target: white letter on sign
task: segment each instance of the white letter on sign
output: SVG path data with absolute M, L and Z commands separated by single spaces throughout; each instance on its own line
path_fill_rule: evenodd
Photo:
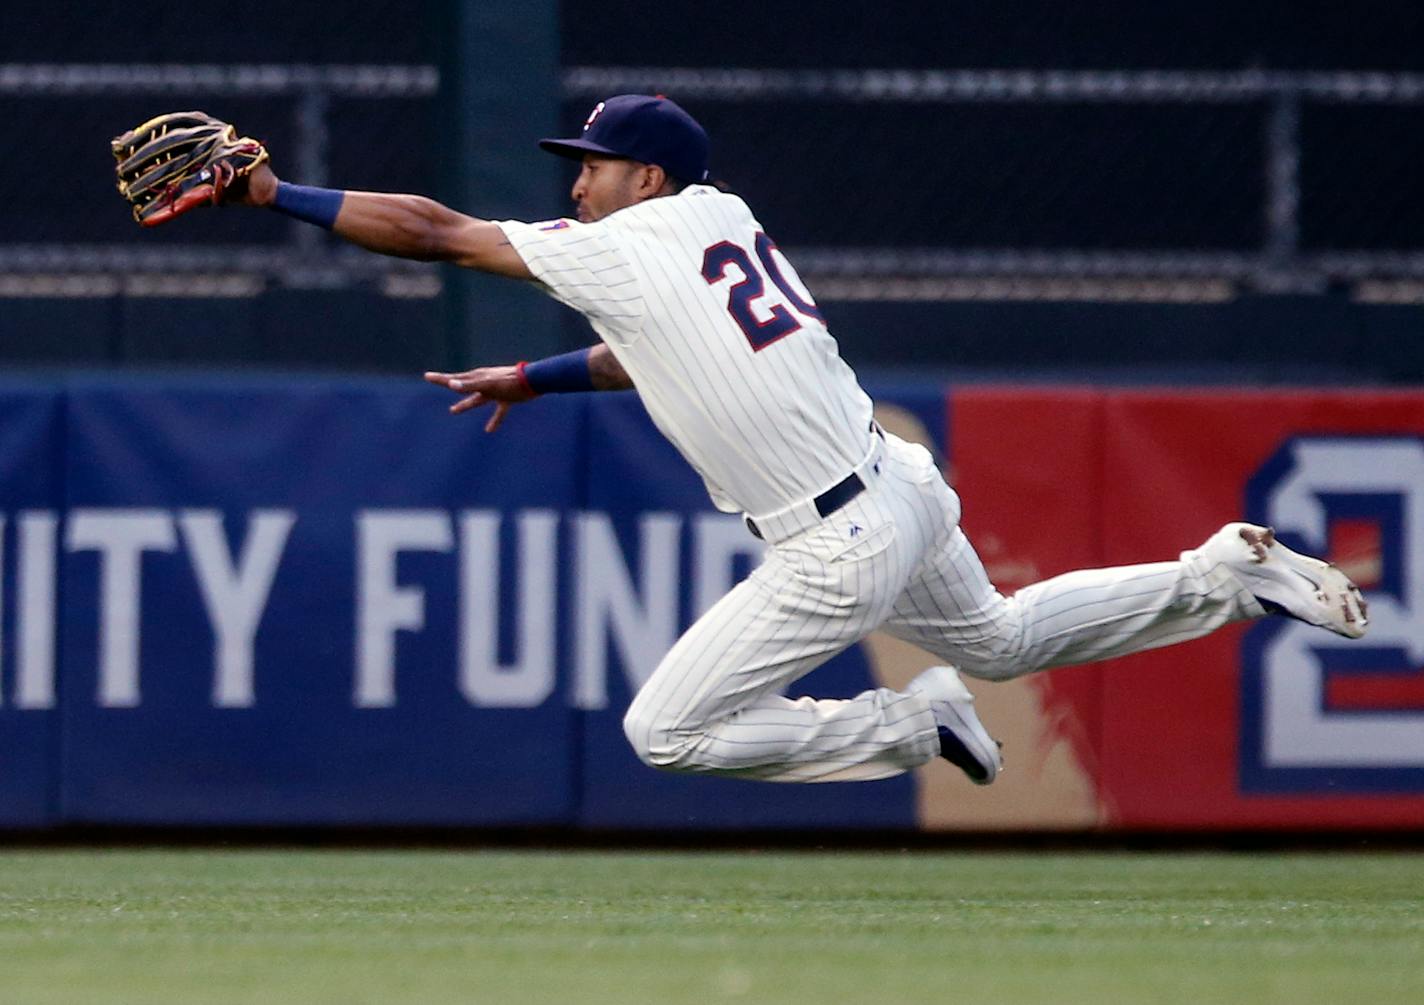
M 397 586 L 397 557 L 400 551 L 449 552 L 453 546 L 453 534 L 448 514 L 438 510 L 392 510 L 388 511 L 365 511 L 358 514 L 358 555 L 356 673 L 354 703 L 359 707 L 387 707 L 395 705 L 395 633 L 399 630 L 421 630 L 424 626 L 424 591 L 418 587 Z
M 501 664 L 498 659 L 499 549 L 500 512 L 474 510 L 461 515 L 461 663 L 460 688 L 472 704 L 494 707 L 534 708 L 546 701 L 555 686 L 556 582 L 555 574 L 558 514 L 549 510 L 532 510 L 519 514 L 519 569 L 517 657 L 512 664 Z
M 67 546 L 70 551 L 97 550 L 101 553 L 100 661 L 98 675 L 98 703 L 104 707 L 135 707 L 140 703 L 139 676 L 141 572 L 141 556 L 144 551 L 174 551 L 177 543 L 172 518 L 162 510 L 126 509 L 81 509 L 72 511 L 67 530 Z
M 753 560 L 753 568 L 765 558 L 766 544 L 750 534 L 742 517 L 728 514 L 704 514 L 694 517 L 694 567 L 693 618 L 699 618 L 734 586 L 734 561 L 743 555 Z
M 15 702 L 18 708 L 53 708 L 55 698 L 55 612 L 57 515 L 49 511 L 24 511 L 19 515 L 18 628 L 17 636 L 18 662 Z
M 181 512 L 179 521 L 215 635 L 213 703 L 218 707 L 249 707 L 254 704 L 253 653 L 255 634 L 267 601 L 287 537 L 297 517 L 291 512 L 280 510 L 258 510 L 249 517 L 249 533 L 240 558 L 235 564 L 225 537 L 221 513 L 211 510 L 193 510 Z
M 635 692 L 651 674 L 676 639 L 678 606 L 678 547 L 681 519 L 673 514 L 648 513 L 640 520 L 642 601 L 631 579 L 609 517 L 602 513 L 586 513 L 577 518 L 577 653 L 574 702 L 581 709 L 600 709 L 607 706 L 607 658 L 610 634 L 617 648 L 631 689 Z

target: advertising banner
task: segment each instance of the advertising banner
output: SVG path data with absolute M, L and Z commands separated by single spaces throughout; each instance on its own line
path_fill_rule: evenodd
M 213 381 L 75 384 L 67 430 L 68 510 L 57 546 L 67 596 L 60 621 L 64 736 L 60 807 L 65 820 L 114 823 L 235 824 L 526 824 L 566 822 L 576 800 L 573 713 L 562 692 L 554 614 L 566 567 L 567 521 L 578 483 L 583 404 L 556 400 L 518 414 L 497 437 L 482 433 L 483 418 L 448 416 L 446 394 L 418 383 Z
M 627 705 L 678 636 L 761 560 L 763 547 L 736 515 L 715 511 L 698 476 L 657 432 L 634 394 L 553 396 L 517 409 L 494 436 L 483 433 L 483 414 L 451 418 L 446 394 L 413 381 L 158 377 L 0 385 L 0 829 L 67 823 L 180 825 L 565 826 L 607 830 L 868 829 L 982 830 L 1424 828 L 1424 398 L 1415 392 L 1118 390 L 921 384 L 873 387 L 881 425 L 936 452 L 963 502 L 963 528 L 1004 593 L 1073 569 L 1171 559 L 1236 518 L 1274 526 L 1286 545 L 1336 561 L 1367 591 L 1371 633 L 1356 643 L 1281 617 L 1234 625 L 1201 640 L 1113 661 L 972 686 L 988 729 L 1004 743 L 1006 769 L 992 788 L 976 788 L 945 762 L 874 784 L 782 785 L 657 772 L 636 760 L 621 728 Z M 878 632 L 788 687 L 788 694 L 842 697 L 880 685 L 901 688 L 935 659 Z
M 1121 661 L 1103 675 L 1101 788 L 1112 808 L 1111 822 L 1124 827 L 1316 828 L 1424 826 L 1424 513 L 1424 402 L 1414 393 L 1312 391 L 1302 392 L 1123 393 L 1108 397 L 1106 418 L 1104 560 L 1110 563 L 1160 558 L 1201 542 L 1222 523 L 1237 518 L 1273 526 L 1287 546 L 1334 561 L 1367 592 L 1370 628 L 1366 639 L 1354 642 L 1282 617 L 1234 627 L 1197 642 Z
M 1218 830 L 1424 827 L 1424 621 L 1414 595 L 1423 575 L 1424 403 L 1416 393 L 1328 391 L 1066 391 L 1058 389 L 984 388 L 952 392 L 953 477 L 964 498 L 964 526 L 1003 592 L 1069 569 L 1172 559 L 1235 519 L 1273 526 L 1287 546 L 1336 562 L 1367 592 L 1371 625 L 1367 639 L 1355 642 L 1283 617 L 1230 626 L 1203 639 L 1095 665 L 1054 670 L 1000 685 L 973 683 L 988 728 L 1006 741 L 1006 771 L 995 787 L 956 816 L 921 816 L 926 825 Z
M 1049 577 L 1102 564 L 1101 507 L 1102 503 L 1103 397 L 1096 390 L 987 386 L 955 389 L 949 393 L 950 479 L 962 501 L 961 525 L 982 560 L 992 582 L 1005 594 Z M 967 682 L 976 695 L 977 710 L 992 734 L 1004 744 L 1005 771 L 991 788 L 966 792 L 953 770 L 927 769 L 923 774 L 922 825 L 928 829 L 1078 829 L 1100 825 L 1104 818 L 1097 778 L 1102 740 L 1100 710 L 1102 667 L 1064 668 L 1001 683 Z
M 53 792 L 58 776 L 58 720 L 54 671 L 57 642 L 54 624 L 61 600 L 53 548 L 64 479 L 60 446 L 64 401 L 57 387 L 6 382 L 0 385 L 0 828 L 38 826 L 52 821 L 55 810 Z

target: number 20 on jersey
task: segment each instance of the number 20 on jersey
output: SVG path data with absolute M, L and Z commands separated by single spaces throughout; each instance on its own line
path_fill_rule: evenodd
M 730 288 L 727 310 L 741 329 L 755 352 L 803 327 L 796 315 L 822 322 L 823 317 L 814 303 L 799 293 L 787 280 L 772 254 L 778 249 L 765 233 L 757 232 L 753 251 L 761 267 L 757 268 L 746 248 L 728 241 L 718 242 L 705 250 L 701 274 L 710 285 L 725 279 L 728 266 L 735 266 L 743 277 Z M 766 295 L 766 281 L 768 277 L 784 299 L 785 303 L 771 303 L 766 320 L 758 320 L 753 305 Z

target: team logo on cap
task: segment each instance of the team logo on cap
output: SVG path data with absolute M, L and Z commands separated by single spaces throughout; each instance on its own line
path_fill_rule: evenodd
M 588 130 L 597 118 L 603 111 L 605 106 L 605 102 L 600 101 L 593 109 L 587 119 L 583 127 L 584 132 Z

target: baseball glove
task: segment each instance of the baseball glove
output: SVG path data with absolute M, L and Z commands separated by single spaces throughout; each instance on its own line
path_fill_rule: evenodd
M 233 126 L 199 111 L 165 113 L 151 119 L 111 140 L 111 150 L 117 162 L 117 188 L 132 205 L 135 220 L 144 227 L 157 226 L 202 204 L 220 204 L 225 189 L 269 159 L 268 153 L 261 143 L 248 137 L 238 137 Z

